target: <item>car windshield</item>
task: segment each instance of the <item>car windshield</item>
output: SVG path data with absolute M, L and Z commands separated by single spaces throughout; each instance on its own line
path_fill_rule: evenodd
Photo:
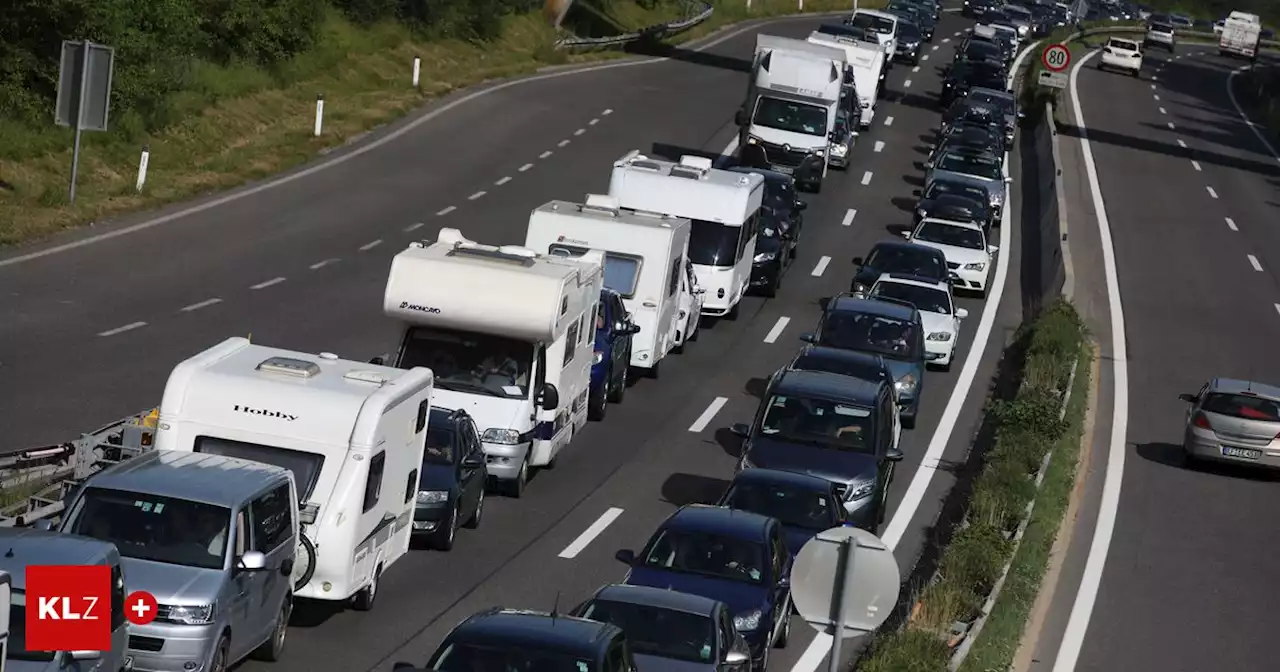
M 610 252 L 606 252 L 603 273 L 603 287 L 616 291 L 625 298 L 631 298 L 634 294 L 639 275 L 642 259 L 638 257 Z M 575 258 L 583 256 L 588 250 L 587 248 L 559 243 L 553 243 L 548 248 L 548 254 L 555 256 Z
M 310 498 L 320 474 L 326 457 L 321 453 L 290 449 L 211 436 L 197 436 L 192 452 L 219 455 L 269 464 L 289 470 L 293 475 L 300 500 L 305 502 Z
M 1014 99 L 1010 96 L 996 95 L 992 93 L 981 91 L 970 92 L 968 99 L 969 104 L 985 106 L 1000 110 L 1004 114 L 1012 114 L 1014 110 Z
M 871 434 L 874 426 L 871 410 L 862 406 L 837 402 L 825 399 L 775 395 L 769 401 L 759 432 L 764 436 L 785 441 L 806 443 L 844 451 L 870 454 L 875 452 Z
M 827 133 L 827 109 L 819 105 L 765 96 L 761 96 L 758 100 L 753 119 L 754 124 L 789 132 L 821 136 Z
M 743 232 L 743 227 L 702 220 L 692 220 L 689 242 L 689 260 L 694 264 L 717 267 L 733 267 L 738 259 L 739 237 Z
M 1156 23 L 1151 25 L 1151 29 L 1155 31 L 1162 32 L 1173 32 L 1174 29 L 1172 25 L 1167 23 Z
M 490 645 L 475 643 L 452 642 L 439 653 L 429 669 L 441 672 L 593 672 L 597 667 L 592 660 L 553 651 L 540 651 L 524 645 Z
M 900 273 L 940 279 L 946 277 L 945 263 L 936 257 L 936 250 L 919 246 L 901 246 L 903 247 L 880 248 L 874 249 L 865 264 L 881 273 Z M 909 249 L 913 247 L 920 248 L 919 250 Z
M 1000 161 L 990 157 L 969 155 L 958 153 L 949 153 L 942 156 L 935 165 L 939 170 L 978 177 L 990 180 L 997 180 L 1001 174 Z
M 850 23 L 853 26 L 876 33 L 883 34 L 891 34 L 894 29 L 894 22 L 887 18 L 862 12 L 857 12 L 853 17 Z
M 916 241 L 928 242 L 967 249 L 980 250 L 986 249 L 981 230 L 973 228 L 952 225 L 937 221 L 924 221 L 913 236 Z
M 716 645 L 715 625 L 709 616 L 653 606 L 608 600 L 598 599 L 590 602 L 580 613 L 580 617 L 618 626 L 625 632 L 633 654 L 648 655 L 668 659 L 707 664 L 711 663 Z
M 191 567 L 221 570 L 224 566 L 231 515 L 229 508 L 193 501 L 149 494 L 90 487 L 85 490 L 72 513 L 71 525 L 64 531 L 114 543 L 123 557 Z
M 997 45 L 984 41 L 970 40 L 963 51 L 964 56 L 972 60 L 993 59 L 998 59 L 1001 55 L 1001 48 Z
M 765 181 L 763 196 L 763 205 L 780 210 L 788 211 L 792 209 L 797 199 L 793 183 L 789 180 L 770 180 Z
M 724 504 L 734 509 L 748 511 L 777 519 L 785 526 L 821 531 L 835 527 L 838 523 L 829 493 L 782 483 L 763 483 L 743 482 L 733 485 L 723 500 Z
M 451 465 L 454 461 L 453 451 L 454 447 L 454 430 L 443 422 L 437 423 L 433 421 L 429 424 L 422 461 L 426 464 L 445 465 Z
M 501 336 L 454 330 L 417 326 L 409 329 L 402 347 L 399 365 L 405 369 L 421 366 L 431 369 L 434 374 L 434 386 L 439 389 L 494 397 L 527 399 L 529 395 L 529 381 L 534 348 L 533 344 Z
M 898 26 L 898 38 L 905 42 L 920 42 L 923 38 L 920 28 L 915 23 L 900 22 Z
M 975 199 L 981 203 L 985 203 L 988 198 L 987 192 L 980 187 L 950 180 L 936 180 L 930 184 L 924 195 L 926 199 L 935 197 L 941 194 L 947 194 L 963 196 Z
M 898 282 L 876 282 L 868 298 L 888 298 L 907 302 L 912 304 L 920 311 L 947 315 L 951 314 L 950 298 L 947 292 L 934 288 Z
M 834 311 L 824 317 L 817 341 L 818 345 L 880 354 L 894 359 L 911 360 L 916 358 L 917 331 L 915 324 L 899 319 L 855 311 Z
M 1005 15 L 1014 20 L 1026 21 L 1030 21 L 1032 18 L 1029 11 L 1020 7 L 1006 6 L 1004 9 Z
M 761 544 L 702 532 L 688 532 L 664 528 L 658 535 L 644 557 L 644 566 L 669 571 L 706 576 L 759 585 L 764 580 L 765 556 Z
M 1241 419 L 1270 422 L 1280 422 L 1280 404 L 1275 400 L 1253 395 L 1224 393 L 1210 393 L 1206 398 L 1202 406 L 1202 410 Z
M 10 596 L 8 641 L 0 640 L 0 664 L 4 661 L 53 662 L 56 652 L 48 651 L 27 650 L 26 638 L 26 623 L 25 592 L 14 590 Z M 46 669 L 43 665 L 35 669 Z

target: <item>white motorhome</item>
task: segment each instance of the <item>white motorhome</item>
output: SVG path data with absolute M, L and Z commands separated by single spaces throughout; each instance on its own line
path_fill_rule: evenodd
M 1232 11 L 1224 21 L 1219 36 L 1219 46 L 1220 54 L 1226 56 L 1239 56 L 1252 59 L 1256 57 L 1262 29 L 1261 21 L 1258 15 L 1244 12 Z
M 798 188 L 819 193 L 828 165 L 826 153 L 834 133 L 845 72 L 845 50 L 834 46 L 769 35 L 757 35 L 753 72 L 745 103 L 736 120 L 743 134 L 742 143 L 744 162 L 753 147 L 762 152 L 763 167 L 794 176 Z
M 399 367 L 427 366 L 435 373 L 435 402 L 442 407 L 466 410 L 478 425 L 489 474 L 513 497 L 522 496 L 531 468 L 549 466 L 586 424 L 596 318 L 603 281 L 604 253 L 594 249 L 574 259 L 542 254 L 521 246 L 490 246 L 467 240 L 458 229 L 444 228 L 433 244 L 413 243 L 393 258 L 384 294 L 384 314 L 400 322 L 400 346 L 391 363 Z
M 884 53 L 886 68 L 890 68 L 896 54 L 898 41 L 897 37 L 898 17 L 885 11 L 866 9 L 856 9 L 851 17 L 847 20 L 848 24 L 856 28 L 860 28 L 875 35 Z
M 409 550 L 419 470 L 422 462 L 433 387 L 433 373 L 425 368 L 405 370 L 340 359 L 332 353 L 310 354 L 252 344 L 245 338 L 233 337 L 176 365 L 168 378 L 160 407 L 155 444 L 157 449 L 214 454 L 275 465 L 292 471 L 301 508 L 302 533 L 316 548 L 314 570 L 309 581 L 294 591 L 297 597 L 330 601 L 354 599 L 357 609 L 371 608 L 381 574 Z
M 880 95 L 883 90 L 886 72 L 886 62 L 884 53 L 877 45 L 825 30 L 812 32 L 808 39 L 811 43 L 834 46 L 845 51 L 846 62 L 852 72 L 859 110 L 858 123 L 860 129 L 865 130 L 870 129 L 874 119 Z
M 691 221 L 688 254 L 699 286 L 705 290 L 702 314 L 736 319 L 750 279 L 759 225 L 759 213 L 764 191 L 764 177 L 755 173 L 747 174 L 715 169 L 710 160 L 702 157 L 684 156 L 676 163 L 650 158 L 633 150 L 613 164 L 609 193 L 624 208 L 685 218 Z
M 603 285 L 618 292 L 639 331 L 632 336 L 631 366 L 647 370 L 655 377 L 661 361 L 684 339 L 681 333 L 688 316 L 681 314 L 682 292 L 691 291 L 681 279 L 686 259 L 691 225 L 687 218 L 622 209 L 616 198 L 599 195 L 587 195 L 585 204 L 553 200 L 535 209 L 531 214 L 526 233 L 525 247 L 555 256 L 578 257 L 593 249 L 604 252 Z
M 10 603 L 11 583 L 10 576 L 4 572 L 0 572 L 0 672 L 4 672 L 7 657 L 10 620 Z

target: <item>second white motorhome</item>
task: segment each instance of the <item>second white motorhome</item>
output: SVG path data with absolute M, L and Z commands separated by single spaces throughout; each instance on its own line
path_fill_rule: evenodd
M 316 355 L 262 346 L 233 337 L 178 364 L 171 372 L 161 402 L 155 442 L 157 449 L 212 454 L 275 465 L 293 473 L 301 510 L 302 532 L 317 549 L 312 578 L 294 592 L 298 597 L 340 602 L 354 597 L 357 608 L 371 607 L 381 574 L 409 550 L 411 526 L 431 403 L 433 372 L 423 368 L 405 370 L 340 359 L 329 352 Z
M 623 210 L 615 197 L 588 194 L 585 203 L 551 201 L 533 210 L 527 227 L 525 247 L 556 256 L 579 257 L 591 250 L 601 250 L 605 255 L 603 285 L 619 293 L 638 330 L 632 337 L 631 366 L 646 370 L 655 377 L 661 362 L 683 339 L 687 315 L 681 314 L 681 303 L 689 303 L 682 293 L 690 290 L 680 279 L 687 259 L 690 225 L 689 219 L 651 213 Z
M 759 225 L 759 214 L 764 192 L 764 177 L 758 174 L 745 174 L 712 168 L 711 160 L 701 157 L 685 156 L 677 163 L 650 158 L 633 150 L 613 164 L 609 193 L 623 208 L 690 219 L 691 225 L 688 253 L 699 287 L 706 289 L 702 311 L 706 315 L 736 319 L 741 301 L 749 284 Z
M 1237 56 L 1252 59 L 1256 57 L 1262 29 L 1260 18 L 1255 14 L 1236 11 L 1232 11 L 1224 21 L 1219 36 L 1219 46 L 1220 54 L 1226 56 Z
M 828 166 L 826 153 L 834 131 L 845 72 L 845 50 L 833 46 L 768 35 L 757 35 L 756 51 L 746 101 L 736 120 L 741 130 L 744 163 L 750 150 L 762 151 L 763 167 L 794 176 L 798 188 L 816 193 L 820 191 Z
M 441 407 L 466 410 L 477 423 L 489 473 L 514 497 L 522 496 L 531 468 L 549 466 L 586 424 L 596 318 L 603 281 L 604 253 L 593 249 L 574 259 L 547 255 L 519 246 L 490 246 L 467 240 L 458 229 L 444 228 L 434 244 L 414 243 L 393 258 L 385 290 L 383 312 L 400 323 L 400 346 L 391 363 L 399 367 L 428 366 L 435 374 L 435 402 Z
M 812 43 L 826 45 L 842 49 L 845 53 L 847 63 L 854 79 L 853 89 L 857 97 L 858 117 L 858 128 L 864 130 L 870 130 L 886 80 L 886 62 L 884 52 L 874 43 L 858 39 L 840 30 L 843 26 L 823 25 L 809 36 L 808 41 Z

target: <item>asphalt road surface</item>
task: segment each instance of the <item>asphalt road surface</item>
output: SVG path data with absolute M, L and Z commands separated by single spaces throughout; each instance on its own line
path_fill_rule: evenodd
M 322 171 L 136 233 L 0 267 L 0 401 L 6 407 L 4 437 L 15 445 L 56 442 L 156 403 L 173 364 L 229 336 L 249 334 L 259 343 L 361 359 L 391 348 L 397 334 L 380 312 L 388 260 L 411 240 L 432 239 L 441 226 L 459 227 L 470 239 L 497 244 L 522 241 L 529 210 L 553 198 L 580 200 L 587 191 L 607 191 L 610 162 L 632 149 L 673 158 L 687 152 L 720 153 L 730 144 L 757 28 L 723 33 L 713 48 L 660 63 L 601 69 L 508 87 L 449 109 L 377 148 Z M 387 670 L 397 660 L 421 664 L 451 627 L 468 615 L 494 605 L 541 609 L 574 605 L 601 584 L 621 580 L 625 569 L 612 558 L 618 547 L 640 547 L 657 524 L 680 504 L 716 498 L 733 472 L 738 447 L 725 428 L 752 415 L 763 379 L 794 355 L 800 335 L 820 314 L 819 300 L 848 289 L 852 259 L 909 222 L 926 147 L 938 122 L 938 72 L 967 22 L 948 14 L 919 68 L 896 66 L 873 129 L 862 134 L 848 173 L 832 173 L 821 196 L 811 197 L 799 255 L 775 300 L 746 299 L 740 319 L 707 326 L 699 341 L 665 367 L 661 380 L 638 380 L 625 401 L 576 440 L 554 470 L 536 474 L 523 500 L 490 499 L 482 530 L 462 533 L 452 553 L 415 552 L 388 571 L 373 613 L 298 609 L 284 660 L 272 666 L 247 663 L 242 670 Z M 905 577 L 952 481 L 951 467 L 964 459 L 999 352 L 1020 319 L 1016 282 L 1010 282 L 997 306 L 963 298 L 969 313 L 951 372 L 929 374 L 918 426 L 904 435 L 905 455 L 890 495 L 890 526 L 901 530 L 896 550 Z M 812 670 L 824 657 L 820 645 L 797 667 L 814 634 L 797 619 L 788 649 L 775 651 L 770 668 Z M 812 18 L 773 22 L 766 32 L 803 38 L 819 21 Z M 1009 278 L 1018 278 L 1017 220 L 1001 237 Z M 609 509 L 622 510 L 596 537 L 581 537 Z M 694 423 L 720 397 L 726 402 L 704 427 Z M 988 326 L 974 361 L 969 352 L 980 323 Z M 917 471 L 922 474 L 899 519 L 897 511 Z M 932 459 L 918 470 L 931 443 Z

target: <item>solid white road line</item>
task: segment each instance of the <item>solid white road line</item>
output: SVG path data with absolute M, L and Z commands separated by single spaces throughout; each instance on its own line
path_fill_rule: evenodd
M 1206 186 L 1206 189 L 1211 198 L 1216 199 L 1220 198 L 1218 194 L 1214 188 L 1210 186 Z
M 558 558 L 571 559 L 580 554 L 583 550 L 624 512 L 622 508 L 612 507 L 607 510 L 570 544 L 558 554 Z
M 402 230 L 407 233 L 415 231 L 420 228 L 426 225 L 423 221 L 409 225 Z
M 580 129 L 575 130 L 573 135 L 575 136 L 579 136 L 583 135 L 586 131 L 586 129 L 582 128 L 578 128 Z
M 790 321 L 790 317 L 780 317 L 764 338 L 764 343 L 775 343 Z
M 1231 217 L 1226 217 L 1225 220 L 1226 224 L 1230 230 L 1234 231 L 1238 231 L 1237 225 Z
M 383 240 L 381 239 L 377 239 L 358 248 L 362 252 L 369 251 L 382 244 Z
M 887 126 L 892 126 L 892 125 L 894 121 L 894 117 L 892 116 L 887 116 L 885 119 L 884 125 Z
M 1109 222 L 1078 94 L 1077 77 L 1082 66 L 1100 52 L 1094 51 L 1083 57 L 1071 73 L 1069 83 L 1073 111 L 1081 132 L 1079 139 L 1100 234 L 1109 307 L 1112 356 L 1113 412 L 1106 469 L 1100 503 L 1100 509 L 1082 577 L 1053 667 L 1053 672 L 1073 672 L 1081 651 L 1103 575 L 1119 507 L 1125 460 L 1128 415 L 1127 346 L 1124 317 L 1118 281 L 1116 258 Z
M 504 185 L 513 179 L 509 176 L 505 176 L 494 182 L 495 186 L 500 186 Z
M 1248 254 L 1247 257 L 1250 264 L 1256 272 L 1262 272 L 1263 269 L 1259 261 L 1256 256 L 1252 254 Z
M 335 258 L 330 258 L 311 264 L 309 267 L 310 270 L 317 270 L 326 266 L 330 265 L 339 261 L 339 259 Z
M 558 143 L 558 147 L 562 148 L 570 144 L 570 140 L 566 139 L 564 140 L 563 140 Z
M 1259 129 L 1258 125 L 1250 119 L 1238 102 L 1234 93 L 1232 85 L 1232 81 L 1239 73 L 1249 70 L 1251 66 L 1245 65 L 1234 70 L 1227 78 L 1226 87 L 1229 98 L 1237 113 L 1271 155 L 1275 159 L 1280 163 L 1280 155 L 1268 139 Z
M 473 201 L 478 199 L 482 197 L 488 193 L 483 190 L 476 192 L 469 196 L 468 195 L 468 199 Z
M 550 150 L 546 150 L 539 154 L 538 158 L 541 159 L 545 159 L 553 154 L 554 153 Z
M 828 256 L 822 256 L 811 273 L 811 276 L 816 277 L 822 276 L 832 259 Z
M 251 286 L 250 290 L 260 290 L 285 282 L 286 278 L 281 276 Z
M 849 208 L 845 214 L 842 220 L 842 226 L 851 226 L 855 218 L 857 213 L 857 209 Z
M 1191 161 L 1193 167 L 1197 172 L 1201 172 L 1202 168 L 1198 161 L 1194 160 Z
M 878 140 L 874 142 L 873 150 L 876 154 L 882 152 L 885 146 L 885 142 Z
M 702 432 L 708 426 L 715 416 L 723 407 L 727 403 L 728 399 L 724 397 L 716 397 L 690 427 L 688 431 L 696 433 Z
M 101 337 L 109 337 L 146 326 L 146 322 L 139 321 L 109 330 L 97 333 L 97 335 Z
M 456 206 L 450 206 L 442 209 L 435 214 L 438 216 L 443 216 L 448 214 L 456 210 Z
M 865 171 L 863 175 L 861 180 L 861 184 L 865 186 L 870 184 L 872 179 L 873 175 L 872 171 Z
M 533 168 L 533 164 L 529 163 L 527 163 L 523 165 L 517 170 L 520 172 L 525 172 Z
M 188 305 L 180 309 L 180 312 L 190 312 L 221 303 L 223 299 L 217 298 L 213 298 Z

